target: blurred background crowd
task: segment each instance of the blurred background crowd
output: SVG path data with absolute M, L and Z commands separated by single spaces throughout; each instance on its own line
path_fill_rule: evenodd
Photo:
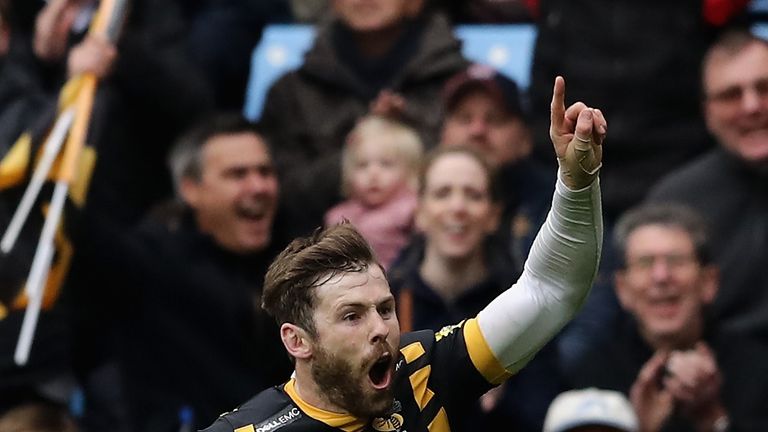
M 273 320 L 261 309 L 261 286 L 268 263 L 293 237 L 348 219 L 366 236 L 389 275 L 402 331 L 441 327 L 474 315 L 518 278 L 536 232 L 546 218 L 557 171 L 549 137 L 549 103 L 555 75 L 566 77 L 568 104 L 580 100 L 601 109 L 609 123 L 601 181 L 606 232 L 599 277 L 581 313 L 518 374 L 451 419 L 452 430 L 562 431 L 593 426 L 622 431 L 767 431 L 768 421 L 768 43 L 758 35 L 768 22 L 768 1 L 733 0 L 131 0 L 117 40 L 88 32 L 98 0 L 0 0 L 0 230 L 5 231 L 21 198 L 71 78 L 90 73 L 99 80 L 84 152 L 78 167 L 81 186 L 70 191 L 28 363 L 18 366 L 13 355 L 28 302 L 24 287 L 50 199 L 51 184 L 46 184 L 13 250 L 0 256 L 0 431 L 187 431 L 200 429 L 262 389 L 286 381 L 292 369 Z M 499 38 L 511 29 L 535 36 L 530 45 L 511 46 L 487 60 L 472 57 L 463 48 L 471 42 L 461 29 Z M 293 55 L 301 61 L 271 77 L 262 101 L 248 100 L 252 87 L 267 80 L 254 65 Z M 280 29 L 291 52 L 257 49 L 269 29 Z M 509 57 L 530 65 L 522 76 L 513 76 L 500 65 Z

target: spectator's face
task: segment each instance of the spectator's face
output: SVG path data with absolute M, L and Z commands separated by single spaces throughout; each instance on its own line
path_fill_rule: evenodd
M 417 213 L 417 227 L 424 232 L 427 240 L 427 254 L 433 254 L 448 259 L 466 259 L 473 255 L 481 252 L 484 239 L 497 228 L 499 216 L 499 208 L 492 202 L 488 175 L 483 166 L 470 155 L 458 153 L 447 153 L 434 160 L 427 170 Z
M 312 355 L 310 360 L 312 376 L 327 400 L 336 407 L 360 417 L 380 416 L 392 406 L 395 364 L 399 347 L 399 325 L 395 311 L 395 303 L 387 281 L 381 269 L 372 263 L 366 271 L 344 273 L 334 277 L 316 288 L 316 306 L 313 317 L 318 335 L 313 342 Z
M 716 292 L 716 272 L 713 268 L 702 266 L 697 260 L 693 244 L 688 234 L 680 228 L 658 225 L 646 225 L 634 230 L 627 239 L 626 260 L 626 268 L 618 272 L 616 278 L 617 293 L 624 308 L 636 317 L 642 334 L 652 340 L 688 341 L 699 336 L 703 317 L 703 306 L 711 303 Z
M 387 141 L 389 137 L 380 137 L 372 139 L 361 140 L 356 144 L 354 160 L 349 180 L 350 184 L 351 194 L 367 206 L 377 206 L 386 202 L 406 186 L 408 179 L 408 169 L 403 158 L 398 155 L 391 144 Z
M 348 26 L 355 31 L 366 32 L 383 30 L 397 25 L 407 17 L 415 15 L 420 10 L 421 0 L 333 0 L 333 6 L 335 14 Z
M 704 78 L 706 119 L 709 129 L 726 149 L 748 162 L 755 164 L 768 165 L 768 48 L 758 43 L 752 43 L 734 55 L 718 52 L 714 53 L 705 68 Z
M 467 94 L 457 103 L 454 108 L 447 116 L 443 126 L 441 143 L 446 146 L 469 145 L 486 155 L 489 161 L 497 166 L 523 159 L 530 154 L 532 147 L 531 137 L 526 126 L 519 117 L 509 115 L 497 102 L 483 91 L 478 90 Z
M 278 195 L 278 184 L 270 156 L 264 142 L 251 132 L 226 135 L 218 135 L 209 140 L 203 148 L 201 160 L 201 179 L 197 181 L 190 179 L 184 179 L 181 186 L 184 199 L 194 210 L 199 229 L 212 236 L 219 245 L 228 250 L 239 253 L 244 253 L 262 250 L 269 244 Z

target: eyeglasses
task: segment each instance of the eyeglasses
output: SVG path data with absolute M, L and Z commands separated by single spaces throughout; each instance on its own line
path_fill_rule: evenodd
M 747 91 L 753 89 L 759 98 L 764 99 L 768 98 L 768 77 L 765 77 L 745 86 L 741 86 L 735 85 L 713 93 L 706 96 L 708 100 L 725 105 L 734 105 L 740 102 Z
M 642 273 L 646 273 L 653 269 L 657 262 L 661 260 L 670 271 L 677 271 L 698 265 L 698 260 L 693 254 L 672 254 L 652 255 L 638 257 L 628 262 L 627 267 L 628 270 Z

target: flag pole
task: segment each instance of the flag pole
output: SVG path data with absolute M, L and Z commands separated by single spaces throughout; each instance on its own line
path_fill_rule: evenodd
M 98 80 L 94 74 L 88 73 L 78 78 L 82 80 L 74 106 L 74 117 L 70 132 L 63 152 L 53 198 L 45 222 L 27 281 L 26 291 L 28 296 L 27 306 L 13 360 L 20 366 L 25 365 L 28 360 L 41 307 L 45 284 L 54 253 L 54 238 L 60 222 L 70 185 L 75 181 L 78 160 L 87 136 Z M 114 38 L 116 34 L 117 24 L 121 22 L 126 2 L 114 0 L 101 0 L 94 22 L 89 32 Z
M 7 254 L 12 250 L 35 202 L 53 164 L 61 149 L 74 117 L 74 110 L 68 109 L 59 115 L 53 129 L 46 139 L 42 156 L 35 169 L 29 184 L 0 242 L 0 252 Z

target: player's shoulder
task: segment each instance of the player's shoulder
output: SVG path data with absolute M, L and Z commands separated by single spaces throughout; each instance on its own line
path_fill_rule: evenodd
M 233 411 L 222 414 L 213 425 L 201 432 L 258 432 L 276 431 L 285 432 L 301 430 L 300 424 L 306 416 L 282 390 L 282 386 L 266 389 Z
M 461 331 L 470 320 L 462 320 L 462 321 L 454 324 L 446 325 L 437 331 L 429 330 L 422 330 L 405 333 L 401 335 L 400 346 L 402 348 L 417 342 L 424 344 L 431 345 L 445 338 L 454 336 L 457 334 L 461 334 Z
M 462 330 L 467 321 L 465 320 L 456 324 L 448 325 L 438 331 L 428 330 L 424 330 L 409 332 L 401 335 L 400 344 L 400 351 L 402 355 L 408 363 L 422 356 L 431 357 L 438 348 L 441 343 L 447 342 L 447 346 L 455 347 L 455 339 L 463 334 Z

